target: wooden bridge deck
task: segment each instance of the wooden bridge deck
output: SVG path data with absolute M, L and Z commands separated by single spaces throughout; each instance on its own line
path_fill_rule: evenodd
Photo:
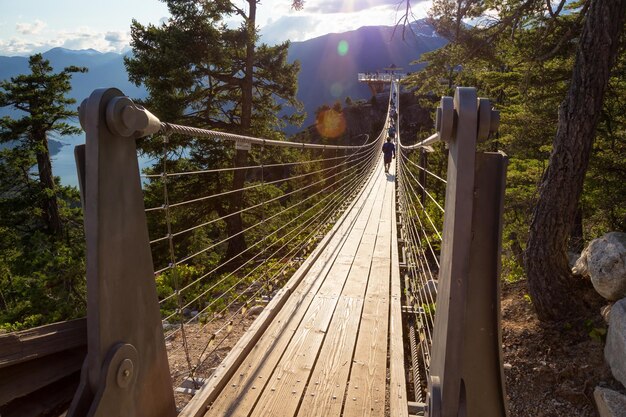
M 206 417 L 223 416 L 301 417 L 310 416 L 401 416 L 407 414 L 401 329 L 399 276 L 396 235 L 394 171 L 386 175 L 380 162 L 349 210 L 345 213 L 314 262 L 265 329 L 228 381 L 217 392 L 213 389 L 211 402 L 204 407 Z

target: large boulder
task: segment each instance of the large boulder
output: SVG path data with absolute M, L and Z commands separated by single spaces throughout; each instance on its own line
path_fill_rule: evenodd
M 594 396 L 600 417 L 626 417 L 626 396 L 623 395 L 617 392 L 606 388 L 596 387 L 594 391 Z
M 584 249 L 580 257 L 572 269 L 573 274 L 586 276 L 590 278 L 594 287 L 599 294 L 608 300 L 613 301 L 626 297 L 626 233 L 616 232 L 612 232 L 590 242 L 588 246 Z
M 609 321 L 609 325 L 604 353 L 605 359 L 611 369 L 613 376 L 626 387 L 626 297 L 616 303 L 612 306 Z

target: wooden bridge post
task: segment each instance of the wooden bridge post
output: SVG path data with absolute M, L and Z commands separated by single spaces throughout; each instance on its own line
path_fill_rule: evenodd
M 87 329 L 88 353 L 82 369 L 80 384 L 68 413 L 69 417 L 97 416 L 158 417 L 171 417 L 176 413 L 159 309 L 136 151 L 135 139 L 159 131 L 160 121 L 126 97 L 118 89 L 98 89 L 80 105 L 80 121 L 86 133 L 86 144 L 75 148 L 84 215 L 87 250 Z
M 449 144 L 448 170 L 442 247 L 432 355 L 429 382 L 428 415 L 432 417 L 503 417 L 507 415 L 502 363 L 499 288 L 501 235 L 506 159 L 505 154 L 476 152 L 476 144 L 497 127 L 499 114 L 491 110 L 488 100 L 477 99 L 475 89 L 458 87 L 454 99 L 454 111 L 440 116 L 455 120 L 441 120 L 440 126 L 455 126 L 451 131 L 440 132 L 441 138 Z

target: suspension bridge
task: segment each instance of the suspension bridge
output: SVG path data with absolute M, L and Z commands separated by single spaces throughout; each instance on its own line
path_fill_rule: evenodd
M 498 113 L 471 88 L 457 88 L 455 97 L 442 97 L 437 113 L 436 134 L 409 146 L 401 133 L 402 115 L 397 82 L 391 78 L 388 110 L 381 134 L 358 145 L 345 146 L 270 140 L 165 123 L 115 89 L 96 90 L 79 108 L 87 143 L 75 149 L 87 237 L 87 319 L 0 336 L 0 409 L 3 416 L 33 415 L 69 396 L 73 399 L 67 416 L 410 416 L 506 416 L 499 316 L 499 257 L 506 158 L 503 154 L 477 151 L 477 145 L 498 128 Z M 137 159 L 137 140 L 152 140 L 163 148 L 155 169 L 141 173 Z M 388 173 L 383 171 L 381 148 L 393 124 L 397 157 Z M 205 162 L 210 152 L 242 156 L 248 163 L 231 166 L 224 160 Z M 428 168 L 428 153 L 437 152 L 447 174 Z M 223 347 L 236 330 L 246 328 L 226 355 Z M 182 371 L 169 369 L 174 354 L 185 359 Z M 237 252 L 225 249 L 239 236 L 247 241 Z M 188 151 L 190 143 L 201 144 L 202 155 Z M 239 177 L 241 187 L 229 187 Z

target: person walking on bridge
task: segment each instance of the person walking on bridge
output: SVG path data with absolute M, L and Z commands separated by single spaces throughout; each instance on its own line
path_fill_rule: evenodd
M 387 142 L 383 144 L 382 149 L 384 155 L 384 159 L 385 173 L 389 173 L 389 169 L 392 159 L 395 159 L 395 146 L 391 141 L 391 137 L 387 137 Z
M 396 133 L 396 129 L 393 123 L 389 125 L 388 131 L 388 135 L 391 139 L 395 139 Z

